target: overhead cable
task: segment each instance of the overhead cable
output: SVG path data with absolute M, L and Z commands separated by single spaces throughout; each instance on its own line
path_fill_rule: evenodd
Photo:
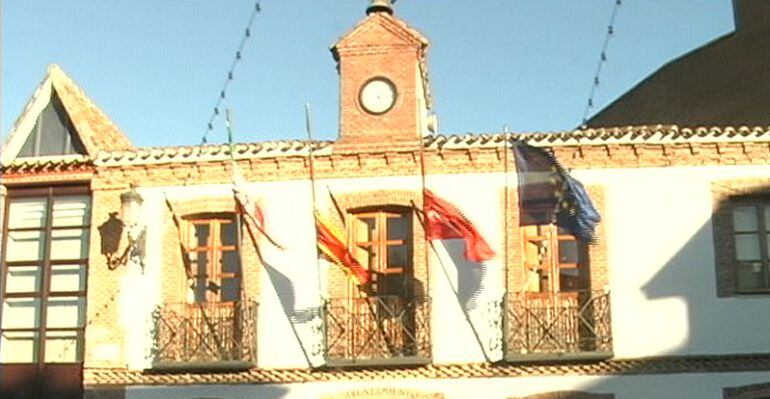
M 585 127 L 589 114 L 594 107 L 595 103 L 594 102 L 596 91 L 600 84 L 600 78 L 603 67 L 608 60 L 607 53 L 610 40 L 614 35 L 616 30 L 615 25 L 615 20 L 619 9 L 622 3 L 622 0 L 614 0 L 614 3 L 610 19 L 608 24 L 595 73 L 591 82 L 591 87 L 588 98 L 586 102 L 584 111 L 581 123 L 581 127 Z
M 217 117 L 221 114 L 220 107 L 222 103 L 227 97 L 227 91 L 231 82 L 233 81 L 235 76 L 234 72 L 237 65 L 243 58 L 245 44 L 248 39 L 252 37 L 252 27 L 257 14 L 261 11 L 260 1 L 256 1 L 252 9 L 247 25 L 242 34 L 240 42 L 232 60 L 225 79 L 221 88 L 216 102 L 201 140 L 201 145 L 208 143 L 208 136 L 213 130 L 214 122 Z

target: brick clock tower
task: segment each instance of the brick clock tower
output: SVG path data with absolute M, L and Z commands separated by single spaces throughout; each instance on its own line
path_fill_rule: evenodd
M 341 151 L 387 146 L 416 145 L 421 137 L 437 130 L 435 115 L 430 114 L 431 100 L 428 82 L 426 59 L 428 40 L 415 30 L 411 29 L 402 21 L 393 16 L 393 10 L 389 0 L 373 0 L 367 10 L 367 17 L 344 36 L 331 48 L 340 76 L 340 124 L 339 139 L 334 148 Z

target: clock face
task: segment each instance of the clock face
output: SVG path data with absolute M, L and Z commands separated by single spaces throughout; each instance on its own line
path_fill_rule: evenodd
M 361 106 L 368 112 L 372 114 L 382 114 L 390 110 L 394 105 L 396 97 L 396 92 L 394 84 L 386 78 L 379 77 L 372 79 L 365 83 L 360 92 L 359 99 Z

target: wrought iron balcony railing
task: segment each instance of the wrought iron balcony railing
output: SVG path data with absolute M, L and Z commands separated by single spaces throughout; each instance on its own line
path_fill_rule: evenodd
M 392 295 L 385 295 L 362 298 L 335 298 L 327 301 L 324 312 L 325 317 L 326 349 L 327 364 L 335 366 L 348 365 L 396 364 L 420 364 L 429 362 L 430 354 L 430 335 L 428 305 L 428 298 L 408 298 Z
M 612 342 L 609 291 L 581 291 L 577 292 L 547 293 L 509 292 L 505 302 L 505 347 L 507 360 L 523 360 L 590 357 L 601 358 L 612 356 Z
M 197 369 L 240 368 L 249 368 L 255 366 L 256 356 L 256 329 L 257 305 L 253 300 L 233 303 L 178 303 L 161 305 L 153 314 L 154 324 L 153 369 L 171 368 Z

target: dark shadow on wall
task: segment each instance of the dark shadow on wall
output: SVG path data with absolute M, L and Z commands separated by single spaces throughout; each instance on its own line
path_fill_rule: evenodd
M 260 255 L 261 262 L 277 295 L 284 314 L 287 318 L 292 332 L 309 367 L 314 367 L 311 359 L 313 343 L 304 342 L 297 328 L 297 324 L 305 323 L 309 322 L 315 318 L 321 317 L 322 312 L 320 307 L 310 307 L 299 309 L 296 308 L 296 297 L 297 293 L 294 285 L 288 277 L 263 260 Z
M 681 386 L 675 383 L 667 386 L 659 386 L 654 379 L 640 379 L 638 383 L 630 383 L 628 378 L 638 374 L 648 377 L 661 372 L 694 373 L 715 372 L 730 367 L 739 369 L 746 364 L 745 356 L 770 355 L 770 346 L 761 353 L 754 351 L 718 351 L 720 343 L 730 344 L 730 339 L 736 339 L 732 333 L 737 328 L 752 327 L 752 321 L 766 316 L 742 311 L 745 307 L 741 301 L 764 301 L 765 310 L 770 302 L 769 297 L 718 297 L 717 285 L 723 277 L 715 260 L 717 253 L 726 249 L 732 257 L 732 231 L 730 223 L 714 222 L 720 212 L 728 212 L 728 222 L 731 217 L 731 202 L 738 198 L 761 196 L 768 199 L 770 186 L 763 186 L 726 196 L 714 204 L 711 217 L 703 222 L 650 280 L 641 286 L 642 292 L 649 301 L 671 298 L 678 298 L 686 305 L 687 336 L 678 346 L 667 353 L 650 354 L 653 358 L 636 361 L 623 367 L 623 376 L 606 375 L 594 383 L 584 386 L 581 392 L 557 392 L 556 386 L 550 394 L 528 396 L 524 398 L 563 399 L 583 398 L 585 393 L 598 394 L 608 394 L 610 398 L 634 397 L 638 398 L 677 395 L 683 398 L 695 398 L 706 392 L 711 395 L 722 393 L 707 387 Z M 672 323 L 667 314 L 660 314 L 658 319 L 649 325 L 650 331 L 664 329 Z M 731 389 L 729 380 L 724 380 L 722 390 L 727 393 L 742 389 Z M 690 365 L 677 364 L 677 360 L 662 363 L 667 356 L 675 357 Z M 756 328 L 757 344 L 752 347 L 761 348 L 762 332 Z M 613 272 L 622 273 L 623 265 L 614 265 Z M 643 246 L 645 240 L 656 240 L 658 237 L 646 237 L 638 243 Z M 612 314 L 633 310 L 613 308 Z M 731 361 L 726 359 L 732 355 L 744 356 Z M 638 337 L 645 337 L 645 331 L 638 331 Z M 770 386 L 770 381 L 765 384 L 756 384 L 751 386 Z M 624 295 L 614 290 L 610 295 Z M 754 302 L 756 308 L 761 309 L 761 304 Z M 747 398 L 757 398 L 761 396 L 747 396 Z M 727 357 L 714 357 L 721 354 Z M 667 374 L 674 377 L 678 374 Z
M 453 269 L 456 270 L 457 276 L 456 292 L 457 298 L 462 307 L 466 312 L 475 309 L 478 305 L 476 300 L 485 288 L 482 283 L 486 272 L 486 266 L 482 263 L 470 261 L 465 257 L 465 244 L 463 239 L 453 239 L 451 240 L 441 240 L 441 244 L 434 242 L 434 246 L 443 244 L 449 257 L 449 263 L 439 255 L 438 256 L 442 263 L 437 267 L 443 267 L 448 272 Z
M 126 399 L 126 390 L 123 388 L 107 388 L 105 389 L 86 389 L 83 396 L 83 399 Z
M 300 309 L 296 309 L 296 302 L 297 294 L 296 289 L 290 278 L 285 275 L 264 261 L 262 263 L 276 293 L 285 315 L 293 323 L 303 323 L 311 320 L 320 314 L 320 307 L 308 307 Z
M 189 387 L 142 387 L 137 389 L 118 387 L 100 389 L 86 390 L 83 399 L 251 399 L 255 398 L 266 399 L 281 399 L 287 397 L 288 389 L 283 387 L 266 385 L 241 385 L 236 387 L 232 386 L 223 387 L 205 386 L 199 386 L 193 389 Z
M 101 244 L 100 253 L 108 258 L 115 255 L 118 251 L 124 227 L 123 222 L 118 217 L 116 212 L 111 212 L 108 219 L 98 227 Z
M 720 305 L 734 307 L 736 311 L 742 310 L 740 303 L 735 301 L 747 300 L 747 305 L 763 298 L 752 296 L 718 298 L 719 284 L 735 284 L 733 278 L 734 270 L 720 270 L 730 266 L 716 261 L 729 253 L 730 263 L 734 256 L 732 226 L 731 202 L 739 198 L 747 198 L 770 194 L 770 186 L 763 186 L 748 190 L 741 190 L 740 195 L 725 196 L 713 206 L 712 215 L 650 280 L 641 288 L 647 299 L 679 298 L 686 303 L 689 333 L 686 340 L 682 342 L 676 351 L 691 351 L 698 354 L 709 354 L 709 349 L 715 348 L 715 344 L 735 339 L 731 332 L 736 326 L 736 321 L 747 327 L 759 315 L 746 313 L 743 319 L 736 319 L 737 315 L 732 312 L 721 312 L 725 308 L 712 306 L 715 302 Z M 667 321 L 662 315 L 658 324 L 649 328 L 658 328 L 666 325 Z M 716 355 L 722 351 L 713 351 Z M 765 352 L 770 353 L 770 346 Z M 716 222 L 719 217 L 722 221 Z
M 713 261 L 707 249 L 712 245 L 711 225 L 707 223 L 699 228 L 683 247 L 673 255 L 669 261 L 656 273 L 652 279 L 642 286 L 642 291 L 649 300 L 669 298 L 679 298 L 685 302 L 687 309 L 687 327 L 689 332 L 686 340 L 682 342 L 677 350 L 686 350 L 690 348 L 704 347 L 708 342 L 708 336 L 700 332 L 720 330 L 726 327 L 720 319 L 720 315 L 704 304 L 714 299 L 716 295 L 714 284 L 709 284 L 709 280 L 713 280 Z M 665 315 L 660 315 L 660 319 L 649 328 L 656 329 L 665 326 L 670 322 Z

